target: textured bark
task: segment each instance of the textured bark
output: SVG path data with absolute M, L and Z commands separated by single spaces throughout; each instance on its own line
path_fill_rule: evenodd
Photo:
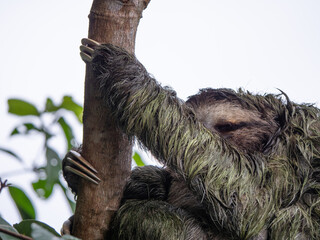
M 96 186 L 84 180 L 80 184 L 73 228 L 73 234 L 82 239 L 103 239 L 111 219 L 114 213 L 118 208 L 126 178 L 130 175 L 132 151 L 132 144 L 128 139 L 118 128 L 110 115 L 110 111 L 106 108 L 99 90 L 99 83 L 94 79 L 91 67 L 87 65 L 85 84 L 85 90 L 84 113 L 83 120 L 84 126 L 82 155 L 99 171 L 98 175 L 102 180 L 100 184 Z M 124 48 L 128 51 L 134 53 L 136 31 L 143 11 L 147 6 L 150 0 L 94 0 L 89 17 L 89 32 L 88 37 L 97 41 L 104 43 L 110 43 Z

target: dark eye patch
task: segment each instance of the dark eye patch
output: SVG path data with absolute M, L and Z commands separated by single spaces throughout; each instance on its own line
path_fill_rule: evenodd
M 225 132 L 229 132 L 237 130 L 244 127 L 248 126 L 248 123 L 244 122 L 236 123 L 225 122 L 227 123 L 220 123 L 215 125 L 214 128 L 218 131 L 223 133 Z

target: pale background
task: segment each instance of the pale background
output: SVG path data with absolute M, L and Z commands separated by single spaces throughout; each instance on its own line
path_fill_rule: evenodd
M 136 55 L 152 74 L 164 85 L 171 85 L 182 99 L 197 92 L 199 88 L 212 87 L 244 88 L 251 91 L 261 93 L 267 92 L 278 93 L 277 87 L 286 92 L 293 101 L 319 103 L 320 69 L 320 0 L 188 0 L 152 0 L 140 22 L 136 44 Z M 41 108 L 48 96 L 59 102 L 64 94 L 72 95 L 79 104 L 83 102 L 84 65 L 80 59 L 78 47 L 82 38 L 87 36 L 88 22 L 87 16 L 92 2 L 81 0 L 0 0 L 0 146 L 16 150 L 19 145 L 19 153 L 26 160 L 26 167 L 31 167 L 41 146 L 41 139 L 35 136 L 27 142 L 22 137 L 8 138 L 10 130 L 20 121 L 16 118 L 7 114 L 6 100 L 10 97 L 18 97 L 34 103 Z M 7 175 L 2 174 L 22 168 L 17 162 L 6 155 L 0 154 L 0 176 L 23 187 L 36 203 L 38 218 L 59 230 L 63 221 L 71 214 L 59 191 L 47 201 L 38 201 L 28 182 L 35 178 L 33 174 Z M 20 222 L 18 214 L 6 191 L 0 194 L 0 214 L 11 223 Z M 54 141 L 54 147 L 64 151 L 58 139 Z M 77 139 L 81 142 L 81 128 L 77 125 Z

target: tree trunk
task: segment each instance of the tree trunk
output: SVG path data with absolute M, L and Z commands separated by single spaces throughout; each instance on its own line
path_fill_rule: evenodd
M 84 112 L 83 119 L 84 126 L 82 155 L 99 171 L 98 176 L 102 179 L 101 183 L 97 186 L 84 180 L 80 184 L 74 221 L 73 230 L 73 234 L 82 239 L 103 239 L 107 230 L 111 219 L 113 215 L 118 208 L 126 178 L 129 176 L 131 170 L 132 148 L 132 144 L 124 134 L 118 128 L 108 109 L 106 108 L 99 90 L 99 85 L 93 75 L 91 67 L 87 66 L 86 70 Z M 88 37 L 99 42 L 106 43 L 110 43 L 124 48 L 129 52 L 134 53 L 136 31 L 143 11 L 147 6 L 150 0 L 94 0 L 89 17 L 89 32 Z

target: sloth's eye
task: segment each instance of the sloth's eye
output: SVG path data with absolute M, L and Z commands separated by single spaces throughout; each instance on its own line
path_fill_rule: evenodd
M 244 127 L 248 125 L 244 122 L 236 123 L 225 122 L 227 123 L 222 123 L 216 124 L 214 128 L 218 131 L 222 133 L 234 131 Z

